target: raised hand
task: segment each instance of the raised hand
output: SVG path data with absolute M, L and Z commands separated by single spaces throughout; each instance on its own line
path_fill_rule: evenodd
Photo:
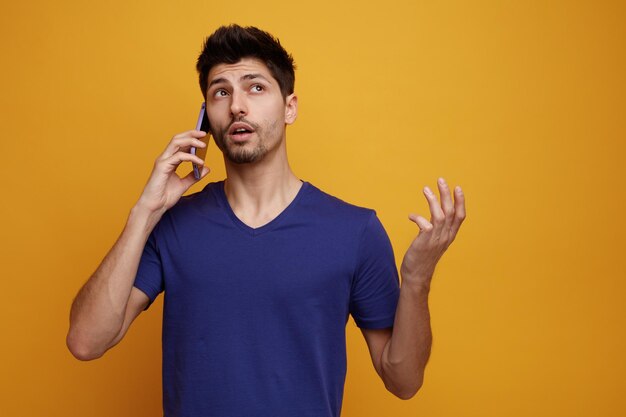
M 452 200 L 448 186 L 443 178 L 439 178 L 438 183 L 439 192 L 441 197 L 441 205 L 433 192 L 426 186 L 423 191 L 430 208 L 431 218 L 430 222 L 420 215 L 410 214 L 409 219 L 418 225 L 420 231 L 408 249 L 404 257 L 401 268 L 402 279 L 413 281 L 429 286 L 437 263 L 457 235 L 459 229 L 466 216 L 465 207 L 465 197 L 459 185 L 454 189 L 454 201 Z
M 207 133 L 196 130 L 192 130 L 175 135 L 171 140 L 164 151 L 156 160 L 150 177 L 137 204 L 154 213 L 162 214 L 176 203 L 182 195 L 186 191 L 196 182 L 192 171 L 182 179 L 175 172 L 178 166 L 184 161 L 190 161 L 202 167 L 201 179 L 205 177 L 210 171 L 208 167 L 204 166 L 204 161 L 197 156 L 189 153 L 191 147 L 203 148 L 208 146 L 198 138 L 204 137 Z

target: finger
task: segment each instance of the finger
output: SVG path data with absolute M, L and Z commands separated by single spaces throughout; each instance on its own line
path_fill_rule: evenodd
M 180 138 L 193 137 L 198 138 L 202 137 L 206 135 L 206 132 L 193 129 L 195 130 L 191 130 L 179 133 L 175 135 L 174 135 L 172 139 Z
M 423 217 L 415 214 L 410 214 L 409 216 L 409 220 L 410 220 L 417 224 L 417 225 L 420 230 L 420 234 L 423 233 L 427 233 L 432 231 L 433 229 L 433 225 L 427 220 Z
M 177 139 L 170 142 L 165 150 L 161 155 L 161 159 L 166 159 L 170 157 L 177 152 L 181 152 L 180 151 L 189 153 L 191 151 L 191 147 L 194 146 L 197 148 L 206 148 L 207 144 L 200 140 L 192 138 L 188 138 L 184 139 Z
M 200 139 L 202 138 L 198 138 L 191 136 L 187 136 L 183 137 L 175 137 L 171 140 L 166 149 L 170 149 L 177 148 L 193 146 L 202 147 L 206 146 L 206 142 Z
M 172 166 L 177 167 L 181 163 L 185 161 L 189 161 L 194 163 L 200 166 L 204 166 L 204 161 L 197 156 L 183 151 L 179 151 L 174 154 L 165 160 L 166 163 Z
M 438 180 L 438 185 L 440 196 L 442 210 L 445 216 L 444 226 L 443 227 L 444 231 L 449 231 L 454 217 L 455 210 L 449 188 L 444 178 L 440 177 Z
M 207 146 L 206 143 L 194 137 L 175 137 L 170 141 L 162 155 L 162 159 L 167 159 L 172 155 L 179 151 L 189 152 L 190 148 L 193 146 L 203 148 Z
M 460 227 L 466 216 L 465 201 L 465 196 L 460 186 L 456 186 L 454 190 L 455 198 L 455 214 L 454 219 L 451 226 L 451 231 L 452 241 L 455 237 Z
M 427 185 L 424 188 L 424 193 L 428 201 L 431 215 L 430 223 L 434 226 L 434 235 L 437 239 L 440 237 L 445 220 L 445 216 L 437 198 L 431 189 Z
M 190 188 L 193 184 L 199 181 L 205 177 L 210 172 L 210 168 L 206 166 L 202 166 L 202 170 L 201 172 L 200 179 L 196 180 L 195 175 L 194 177 L 194 172 L 192 171 L 183 178 L 181 180 L 182 183 L 185 190 L 185 191 Z

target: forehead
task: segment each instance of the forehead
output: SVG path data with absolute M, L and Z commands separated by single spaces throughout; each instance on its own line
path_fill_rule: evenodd
M 241 78 L 242 75 L 254 73 L 263 75 L 268 81 L 273 82 L 274 80 L 268 68 L 261 60 L 254 58 L 244 58 L 236 63 L 232 64 L 221 63 L 212 67 L 208 74 L 207 79 L 208 83 L 211 83 L 211 81 L 219 78 L 228 80 L 234 82 Z

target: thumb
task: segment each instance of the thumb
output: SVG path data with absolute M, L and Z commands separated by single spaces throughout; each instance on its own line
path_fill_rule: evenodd
M 203 178 L 210 173 L 210 168 L 206 166 L 204 166 L 203 165 L 201 174 L 200 179 L 204 179 Z
M 430 222 L 423 217 L 415 214 L 411 214 L 408 216 L 410 221 L 414 221 L 412 222 L 416 223 L 420 230 L 420 233 L 424 232 L 428 232 L 432 230 L 433 226 Z
M 199 180 L 196 180 L 193 170 L 183 178 L 181 180 L 183 186 L 186 192 L 192 185 L 204 178 L 210 172 L 210 168 L 206 167 L 208 166 L 204 166 L 203 165 L 201 174 Z

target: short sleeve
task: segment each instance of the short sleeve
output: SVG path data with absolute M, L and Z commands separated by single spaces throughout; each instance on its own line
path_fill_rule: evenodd
M 149 298 L 149 302 L 144 311 L 148 309 L 157 297 L 163 290 L 164 286 L 163 281 L 163 270 L 160 256 L 157 248 L 156 227 L 151 233 L 147 241 L 142 254 L 135 279 L 134 286 L 146 294 Z
M 398 273 L 392 246 L 388 236 L 376 214 L 373 210 L 361 237 L 357 257 L 357 261 L 351 289 L 350 302 L 350 313 L 359 328 L 378 329 L 393 327 L 400 290 Z

